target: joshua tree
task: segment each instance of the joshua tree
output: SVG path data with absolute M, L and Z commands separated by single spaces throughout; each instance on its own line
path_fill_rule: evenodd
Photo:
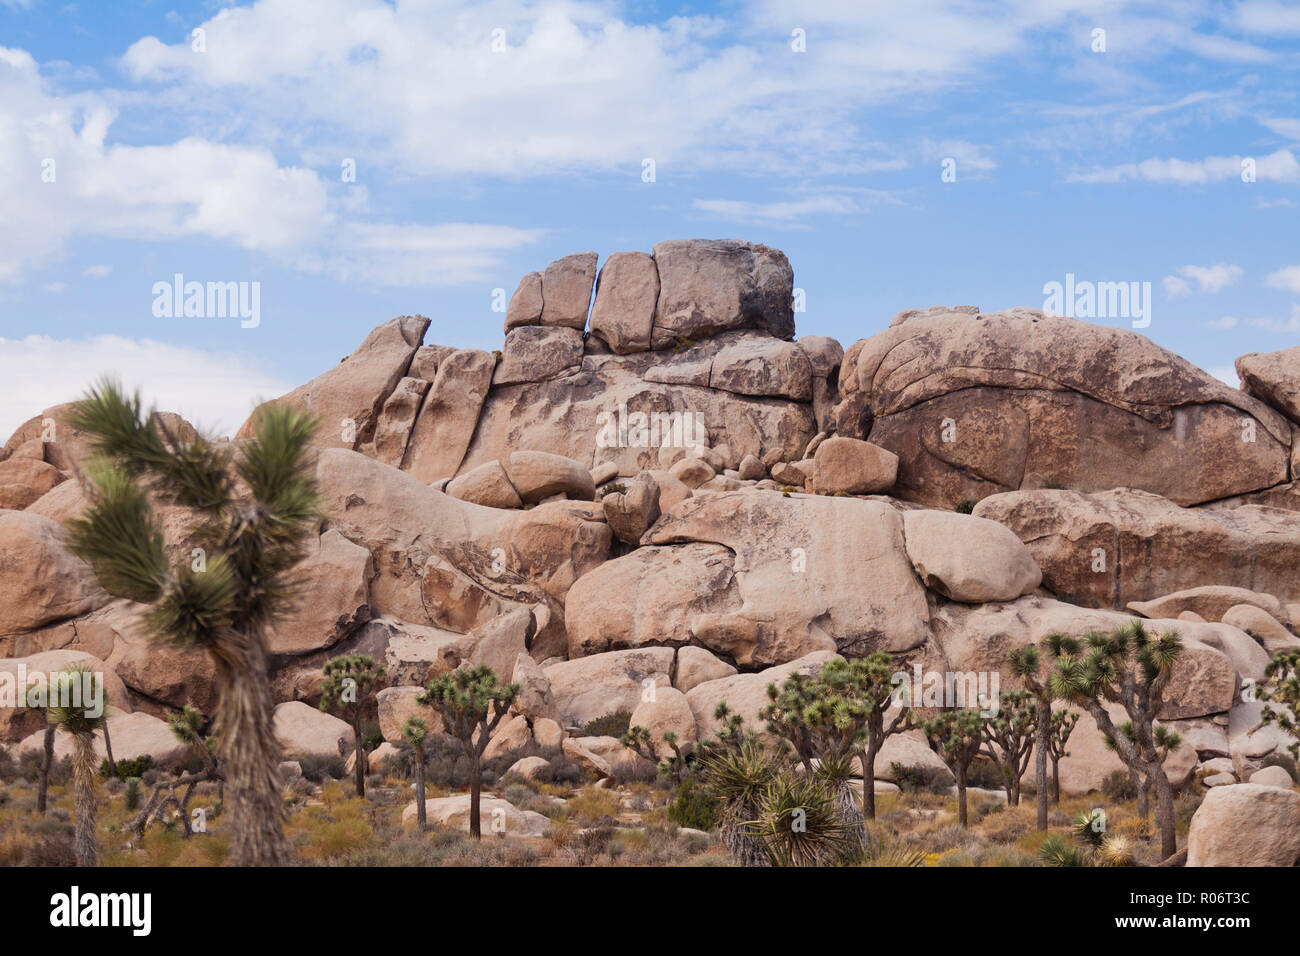
M 1163 859 L 1169 858 L 1177 852 L 1173 790 L 1161 765 L 1163 758 L 1155 733 L 1154 721 L 1164 702 L 1163 696 L 1182 646 L 1176 631 L 1152 637 L 1138 620 L 1107 634 L 1089 633 L 1083 641 L 1070 638 L 1061 641 L 1054 671 L 1050 677 L 1053 693 L 1084 708 L 1093 718 L 1100 732 L 1114 742 L 1118 755 L 1132 771 L 1142 776 L 1156 791 Z M 1131 724 L 1131 736 L 1118 730 L 1103 702 L 1118 702 L 1123 706 Z
M 1153 729 L 1153 737 L 1161 766 L 1169 755 L 1180 747 L 1182 742 L 1181 735 L 1163 725 L 1155 725 Z M 1149 799 L 1152 783 L 1150 779 L 1140 777 L 1136 770 L 1130 767 L 1129 774 L 1137 795 L 1139 816 L 1144 822 L 1148 821 L 1150 812 Z M 1118 731 L 1135 743 L 1136 738 L 1131 721 L 1127 721 L 1118 726 Z M 1103 739 L 1107 749 L 1117 753 L 1118 749 L 1114 739 L 1107 735 Z
M 877 755 L 889 736 L 905 728 L 910 709 L 902 705 L 893 719 L 886 723 L 885 716 L 893 700 L 894 684 L 892 679 L 894 670 L 890 656 L 882 652 L 877 652 L 848 662 L 838 659 L 828 662 L 822 670 L 821 680 L 836 693 L 856 702 L 865 714 L 865 723 L 861 731 L 855 734 L 863 781 L 862 813 L 866 819 L 875 819 L 876 811 L 874 781 L 874 771 Z
M 665 731 L 661 736 L 662 743 L 667 745 L 669 753 L 661 758 L 656 749 L 649 730 L 641 725 L 632 726 L 620 739 L 621 743 L 652 763 L 656 763 L 659 774 L 680 788 L 687 774 L 687 759 L 690 751 L 684 754 L 678 743 L 678 737 L 674 731 Z
M 824 710 L 821 706 L 825 701 L 826 689 L 818 679 L 802 673 L 794 673 L 778 689 L 775 684 L 768 684 L 767 693 L 770 702 L 758 715 L 766 721 L 769 732 L 784 740 L 792 749 L 808 775 L 813 773 L 812 761 L 817 755 L 817 735 L 824 717 Z
M 46 712 L 47 719 L 51 725 L 71 736 L 74 745 L 73 770 L 75 820 L 74 851 L 78 866 L 97 866 L 99 851 L 95 825 L 96 780 L 94 736 L 104 725 L 106 718 L 100 677 L 83 668 L 74 668 L 53 676 L 49 690 L 50 697 Z
M 1278 652 L 1266 667 L 1266 680 L 1259 697 L 1265 702 L 1260 724 L 1248 733 L 1253 733 L 1263 726 L 1272 724 L 1299 740 L 1287 747 L 1294 760 L 1300 761 L 1300 689 L 1300 650 Z
M 1048 749 L 1052 767 L 1052 778 L 1051 787 L 1053 804 L 1060 804 L 1060 786 L 1059 763 L 1062 758 L 1070 756 L 1065 747 L 1080 716 L 1076 711 L 1053 711 L 1050 721 L 1050 732 L 1048 740 Z
M 70 416 L 71 424 L 89 434 L 98 457 L 88 464 L 83 480 L 89 503 L 84 515 L 69 523 L 71 549 L 90 564 L 101 586 L 112 595 L 150 606 L 144 621 L 154 641 L 205 649 L 215 663 L 217 702 L 215 725 L 222 765 L 228 773 L 232 862 L 237 865 L 274 865 L 288 862 L 279 771 L 280 749 L 272 727 L 273 705 L 267 676 L 269 627 L 293 605 L 290 570 L 304 555 L 303 545 L 320 518 L 309 442 L 317 424 L 309 416 L 284 406 L 266 405 L 257 413 L 255 436 L 236 445 L 175 433 L 154 413 L 143 414 L 139 394 L 129 399 L 115 382 L 107 381 L 92 389 Z M 192 537 L 197 547 L 172 564 L 152 508 L 151 496 L 188 508 L 197 518 Z
M 54 759 L 55 731 L 54 725 L 47 720 L 43 736 L 42 761 L 40 767 L 37 798 L 37 812 L 43 815 L 47 810 L 49 778 Z
M 1036 828 L 1043 832 L 1048 828 L 1049 806 L 1047 767 L 1051 745 L 1053 715 L 1051 708 L 1052 697 L 1046 680 L 1040 679 L 1039 675 L 1041 660 L 1037 648 L 1031 645 L 1021 649 L 1012 651 L 1009 656 L 1009 664 L 1015 675 L 1019 677 L 1036 701 L 1033 748 L 1035 764 L 1036 804 Z M 1050 635 L 1047 639 L 1050 644 L 1061 639 L 1064 635 Z
M 921 721 L 920 725 L 927 738 L 930 747 L 944 762 L 955 776 L 958 793 L 959 824 L 964 827 L 968 824 L 967 803 L 967 775 L 970 763 L 978 753 L 983 739 L 983 721 L 978 710 L 968 708 L 942 711 L 933 719 Z
M 998 767 L 1006 787 L 1007 806 L 1018 806 L 1020 801 L 1021 779 L 1027 767 L 1037 725 L 1039 704 L 1029 691 L 1006 691 L 1001 693 L 998 713 L 984 721 L 984 752 Z
M 364 747 L 363 722 L 366 710 L 373 698 L 374 693 L 385 677 L 385 668 L 366 654 L 351 654 L 334 658 L 326 663 L 323 668 L 324 678 L 319 706 L 322 711 L 333 711 L 349 723 L 354 733 L 355 784 L 357 796 L 365 797 L 365 777 L 367 770 L 367 757 Z
M 426 805 L 426 796 L 425 743 L 428 732 L 427 724 L 422 718 L 411 716 L 403 723 L 401 730 L 403 738 L 412 748 L 416 788 L 417 808 L 417 826 L 423 831 L 427 828 Z
M 202 769 L 179 777 L 160 780 L 155 786 L 147 803 L 127 824 L 127 828 L 134 832 L 137 839 L 142 839 L 150 820 L 164 821 L 167 810 L 174 810 L 181 821 L 185 838 L 192 836 L 189 806 L 198 784 L 208 781 L 217 781 L 219 799 L 223 796 L 224 779 L 218 764 L 218 759 L 209 739 L 205 737 L 203 730 L 208 721 L 202 711 L 187 703 L 181 712 L 170 714 L 168 718 L 169 727 L 177 739 L 190 745 L 191 750 L 202 762 Z M 176 791 L 179 786 L 185 788 L 179 798 Z
M 431 707 L 439 713 L 448 732 L 459 740 L 471 762 L 470 834 L 476 839 L 481 839 L 480 800 L 482 776 L 481 759 L 493 732 L 509 709 L 520 689 L 518 684 L 500 685 L 496 675 L 487 665 L 463 666 L 453 672 L 439 675 L 429 682 L 424 693 L 416 700 L 419 704 Z

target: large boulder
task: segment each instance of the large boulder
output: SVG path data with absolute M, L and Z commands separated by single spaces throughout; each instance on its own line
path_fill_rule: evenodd
M 594 282 L 596 277 L 598 256 L 594 251 L 569 255 L 549 263 L 542 275 L 541 289 L 543 306 L 539 322 L 540 326 L 563 327 L 580 332 L 586 327 Z
M 658 271 L 653 256 L 640 252 L 621 252 L 609 256 L 600 270 L 590 317 L 590 335 L 608 344 L 613 353 L 624 354 L 649 350 L 651 343 L 651 336 L 659 293 Z
M 671 675 L 674 659 L 674 650 L 664 647 L 651 647 L 605 653 L 554 664 L 543 669 L 550 684 L 554 702 L 566 726 L 582 727 L 594 719 L 622 712 L 631 713 L 640 701 L 643 693 L 652 683 L 655 688 L 671 687 Z
M 48 518 L 24 511 L 0 510 L 0 639 L 36 629 L 52 622 L 80 615 L 106 603 L 110 599 L 96 584 L 88 566 L 66 549 L 62 527 Z
M 401 685 L 383 688 L 376 695 L 379 726 L 385 741 L 399 744 L 403 739 L 403 727 L 408 719 L 415 717 L 424 720 L 427 730 L 431 734 L 443 732 L 441 716 L 432 708 L 418 704 L 418 700 L 425 692 L 425 687 L 413 685 Z
M 878 650 L 900 653 L 918 647 L 928 636 L 925 591 L 907 559 L 901 512 L 884 502 L 832 497 L 785 496 L 762 491 L 744 490 L 693 496 L 666 512 L 644 538 L 646 545 L 690 543 L 719 546 L 712 576 L 725 584 L 728 569 L 732 577 L 719 607 L 686 622 L 697 643 L 732 660 L 742 668 L 784 663 L 819 649 L 858 655 Z M 658 570 L 633 554 L 597 569 L 607 576 L 615 565 L 629 569 L 623 587 L 645 589 L 658 587 Z M 630 639 L 639 626 L 626 615 L 632 606 L 622 601 L 610 607 L 604 631 L 613 646 Z M 593 637 L 581 629 L 570 645 Z M 673 560 L 669 549 L 659 552 L 665 561 Z
M 1187 866 L 1269 866 L 1292 867 L 1300 865 L 1300 793 L 1269 786 L 1248 783 L 1216 787 L 1208 792 L 1192 818 L 1187 839 Z
M 1281 414 L 1129 330 L 1095 325 L 1026 308 L 991 314 L 940 313 L 913 317 L 849 348 L 841 368 L 840 434 L 871 440 L 900 456 L 898 495 L 940 508 L 1002 492 L 1053 485 L 1093 491 L 1132 485 L 1186 506 L 1287 482 L 1291 426 Z
M 829 336 L 800 336 L 796 343 L 808 356 L 812 369 L 812 398 L 817 427 L 820 432 L 828 432 L 834 424 L 834 410 L 839 398 L 838 385 L 844 350 L 838 341 Z
M 621 782 L 652 778 L 655 772 L 655 764 L 622 744 L 618 738 L 607 736 L 567 737 L 562 743 L 562 751 L 565 757 L 587 770 L 598 778 Z
M 710 240 L 694 239 L 659 242 L 652 251 L 658 271 L 660 287 L 652 339 L 654 349 L 669 347 L 680 338 L 696 339 L 732 329 L 755 328 L 782 339 L 794 338 L 793 299 L 793 273 L 785 254 L 765 246 L 733 240 Z
M 354 734 L 350 725 L 341 719 L 300 701 L 291 701 L 277 705 L 274 711 L 273 730 L 287 760 L 294 760 L 306 757 L 345 757 L 354 747 Z
M 504 799 L 485 793 L 480 799 L 481 831 L 486 836 L 502 836 L 514 838 L 531 838 L 543 836 L 550 824 L 549 818 L 537 812 L 519 809 Z M 427 822 L 442 829 L 468 833 L 470 824 L 470 794 L 427 799 L 425 803 Z M 417 805 L 412 801 L 402 812 L 402 825 L 414 826 L 417 819 Z
M 1244 588 L 1221 585 L 1205 585 L 1175 592 L 1147 601 L 1130 601 L 1126 608 L 1147 618 L 1174 618 L 1188 610 L 1208 621 L 1223 621 L 1229 610 L 1241 605 L 1249 605 L 1261 610 L 1279 622 L 1285 623 L 1289 621 L 1289 615 L 1282 603 L 1276 597 Z
M 803 402 L 811 402 L 813 397 L 812 365 L 806 352 L 796 344 L 780 340 L 757 336 L 751 336 L 734 341 L 720 349 L 713 358 L 708 385 L 712 388 L 743 395 L 781 397 Z
M 595 489 L 590 470 L 578 462 L 560 455 L 534 451 L 519 451 L 511 454 L 505 466 L 510 482 L 525 503 L 533 503 L 557 494 L 562 494 L 575 499 L 592 500 L 595 496 Z
M 820 494 L 873 494 L 887 491 L 895 485 L 900 459 L 893 453 L 872 443 L 852 438 L 836 436 L 825 440 L 818 445 L 813 457 L 812 490 Z
M 682 755 L 693 751 L 697 738 L 697 728 L 694 715 L 683 691 L 672 687 L 657 687 L 652 698 L 643 698 L 632 712 L 629 727 L 643 727 L 650 733 L 650 744 L 656 756 L 662 760 L 673 755 L 672 747 L 663 739 L 666 732 L 675 735 L 675 744 Z
M 1250 506 L 1227 511 L 1179 508 L 1175 503 L 1148 492 L 1123 488 L 1095 494 L 1061 490 L 1018 491 L 989 497 L 978 503 L 973 514 L 1005 524 L 1027 544 L 1043 574 L 1043 585 L 1063 599 L 1092 607 L 1124 608 L 1129 602 L 1151 600 L 1173 592 L 1209 584 L 1234 586 L 1274 595 L 1283 602 L 1300 598 L 1300 580 L 1293 571 L 1300 562 L 1300 521 L 1290 512 Z
M 292 614 L 275 624 L 269 635 L 270 650 L 277 654 L 302 654 L 331 647 L 366 623 L 371 616 L 368 593 L 373 564 L 370 552 L 332 529 L 320 536 L 294 571 L 311 589 L 298 602 Z
M 110 713 L 107 722 L 115 760 L 133 760 L 146 756 L 152 757 L 154 765 L 161 768 L 182 767 L 191 752 L 190 746 L 176 738 L 167 721 L 143 712 Z M 54 758 L 59 761 L 72 756 L 75 748 L 72 736 L 58 731 L 55 735 Z M 44 730 L 33 733 L 18 744 L 18 752 L 40 752 L 43 748 Z M 96 758 L 102 760 L 108 756 L 103 734 L 97 733 L 92 736 Z
M 460 467 L 475 431 L 483 405 L 489 391 L 496 364 L 494 356 L 486 351 L 467 350 L 440 350 L 429 354 L 429 361 L 421 365 L 421 373 L 432 378 L 411 433 L 402 462 L 402 468 L 426 484 L 455 475 Z M 418 362 L 425 349 L 415 356 Z
M 953 600 L 974 603 L 1011 601 L 1038 588 L 1042 575 L 1027 547 L 1006 527 L 996 522 L 968 515 L 930 510 L 910 510 L 903 513 L 907 553 L 917 573 L 929 588 Z
M 817 677 L 827 662 L 838 657 L 833 651 L 818 651 L 796 660 L 753 673 L 742 673 L 698 684 L 686 693 L 687 702 L 695 717 L 698 739 L 712 737 L 719 728 L 714 713 L 719 703 L 726 702 L 733 713 L 741 715 L 746 730 L 764 732 L 765 724 L 758 715 L 769 702 L 767 687 L 772 684 L 778 687 L 794 673 Z
M 1257 398 L 1283 413 L 1294 422 L 1300 423 L 1300 346 L 1270 352 L 1246 354 L 1236 359 L 1235 368 L 1240 379 L 1242 391 Z
M 379 416 L 372 445 L 366 451 L 385 464 L 400 467 L 405 455 L 411 433 L 425 396 L 431 383 L 421 378 L 407 376 L 400 380 L 384 403 Z
M 501 463 L 493 460 L 454 478 L 446 485 L 445 493 L 458 499 L 493 508 L 521 508 L 523 502 Z
M 36 501 L 64 480 L 64 474 L 52 465 L 38 459 L 14 457 L 0 462 L 0 509 L 22 510 Z
M 497 365 L 492 381 L 495 387 L 523 383 L 544 381 L 576 368 L 581 361 L 583 350 L 583 337 L 581 332 L 573 328 L 550 328 L 539 326 L 522 326 L 507 333 L 502 352 L 502 361 Z
M 704 648 L 693 646 L 684 646 L 679 648 L 677 654 L 675 687 L 684 693 L 705 682 L 732 676 L 738 672 L 736 668 L 722 660 Z
M 322 420 L 313 440 L 319 447 L 353 449 L 373 441 L 384 405 L 408 370 L 412 359 L 429 325 L 429 319 L 422 316 L 402 316 L 376 327 L 353 353 L 333 368 L 273 402 L 311 412 Z M 255 433 L 257 417 L 256 410 L 239 430 L 236 437 L 243 438 Z

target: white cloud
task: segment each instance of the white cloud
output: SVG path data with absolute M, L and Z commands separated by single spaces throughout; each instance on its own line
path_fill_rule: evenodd
M 1300 141 L 1300 119 L 1284 118 L 1261 118 L 1260 123 L 1274 133 L 1294 141 Z
M 1242 268 L 1236 265 L 1221 263 L 1210 266 L 1185 265 L 1178 270 L 1178 275 L 1165 276 L 1162 281 L 1168 298 L 1178 298 L 1192 294 L 1192 283 L 1196 283 L 1196 291 L 1200 293 L 1215 293 L 1237 282 L 1244 273 Z
M 1238 27 L 1248 33 L 1267 36 L 1286 35 L 1300 35 L 1300 9 L 1292 3 L 1282 3 L 1277 0 L 1247 0 L 1235 8 L 1233 19 Z
M 1278 270 L 1268 275 L 1265 280 L 1266 285 L 1300 294 L 1300 265 L 1293 265 Z
M 0 437 L 8 437 L 21 424 L 51 406 L 80 398 L 90 384 L 106 373 L 116 374 L 127 388 L 140 388 L 147 404 L 178 413 L 196 425 L 219 434 L 233 434 L 259 401 L 288 392 L 294 385 L 258 367 L 247 355 L 214 353 L 150 340 L 105 335 L 75 340 L 38 336 L 0 342 Z
M 104 145 L 117 113 L 104 97 L 88 94 L 60 97 L 48 93 L 33 59 L 27 52 L 0 47 L 0 180 L 12 184 L 0 206 L 0 282 L 14 282 L 60 257 L 68 241 L 84 235 L 141 240 L 207 238 L 261 253 L 291 267 L 312 270 L 339 266 L 349 275 L 384 284 L 435 285 L 480 279 L 499 263 L 502 253 L 536 239 L 540 232 L 492 226 L 453 224 L 409 226 L 363 221 L 367 197 L 362 189 L 329 184 L 313 170 L 281 165 L 267 148 L 215 143 L 191 137 L 160 146 Z M 423 244 L 421 258 L 411 243 Z
M 94 264 L 83 270 L 83 276 L 89 278 L 104 278 L 111 274 L 113 267 L 108 264 Z
M 1225 316 L 1215 320 L 1208 320 L 1200 324 L 1206 327 L 1222 330 L 1229 330 L 1233 329 L 1239 325 L 1240 321 L 1237 317 L 1229 316 Z
M 1111 167 L 1096 167 L 1086 172 L 1076 171 L 1069 176 L 1069 181 L 1084 183 L 1114 183 L 1134 181 L 1183 185 L 1198 185 L 1241 180 L 1244 156 L 1209 157 L 1199 160 L 1162 159 L 1154 158 L 1134 164 L 1123 164 Z M 1289 149 L 1280 149 L 1266 156 L 1254 157 L 1257 181 L 1300 182 L 1300 163 Z
M 1251 319 L 1250 324 L 1255 327 L 1265 329 L 1269 331 L 1290 334 L 1300 334 L 1300 305 L 1293 305 L 1289 319 L 1281 320 L 1270 318 Z
M 761 224 L 806 225 L 813 217 L 825 215 L 846 215 L 866 212 L 875 205 L 893 200 L 887 193 L 871 190 L 832 190 L 792 200 L 767 202 L 720 199 L 695 199 L 691 208 L 734 222 Z
M 1262 209 L 1281 208 L 1294 208 L 1295 202 L 1288 198 L 1280 198 L 1273 200 L 1263 200 L 1259 201 L 1255 204 L 1256 208 Z

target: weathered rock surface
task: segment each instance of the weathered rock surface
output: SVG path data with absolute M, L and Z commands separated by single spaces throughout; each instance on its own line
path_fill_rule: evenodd
M 63 528 L 48 518 L 24 511 L 0 510 L 0 638 L 33 630 L 55 621 L 80 615 L 106 603 L 109 598 L 96 585 L 89 567 L 65 549 Z
M 402 463 L 403 468 L 426 484 L 457 473 L 469 447 L 491 384 L 496 365 L 494 355 L 483 350 L 454 350 L 437 361 L 435 375 L 425 397 L 411 434 Z
M 820 494 L 833 495 L 838 493 L 855 494 L 873 494 L 888 491 L 896 481 L 899 464 L 898 457 L 891 452 L 869 442 L 847 437 L 832 437 L 817 446 L 813 460 L 813 469 L 810 478 L 812 489 Z
M 551 328 L 540 326 L 522 326 L 508 332 L 502 351 L 503 358 L 496 368 L 492 381 L 496 387 L 521 383 L 545 381 L 577 367 L 581 361 L 583 350 L 582 333 L 574 328 Z
M 13 457 L 0 462 L 0 509 L 23 510 L 64 480 L 64 475 L 58 469 L 42 460 L 22 457 Z
M 1235 368 L 1240 379 L 1242 391 L 1255 397 L 1281 412 L 1293 421 L 1300 424 L 1300 346 L 1266 353 L 1252 353 L 1239 357 L 1235 363 Z
M 500 835 L 511 838 L 529 838 L 543 836 L 549 825 L 549 818 L 533 811 L 519 810 L 506 800 L 484 793 L 480 800 L 481 829 L 484 837 Z M 426 820 L 431 826 L 468 833 L 470 814 L 470 794 L 461 794 L 452 796 L 426 799 Z M 402 819 L 403 825 L 416 825 L 417 807 L 413 801 L 403 810 Z
M 830 651 L 817 651 L 802 658 L 755 673 L 743 673 L 698 684 L 686 693 L 686 699 L 695 717 L 698 739 L 711 738 L 718 729 L 714 714 L 718 703 L 725 701 L 732 711 L 743 718 L 745 729 L 765 733 L 765 724 L 758 715 L 769 702 L 766 689 L 770 683 L 779 686 L 795 672 L 816 676 L 827 662 L 839 656 Z
M 1251 783 L 1215 787 L 1209 791 L 1193 816 L 1188 833 L 1187 866 L 1270 866 L 1293 867 L 1300 863 L 1300 793 Z
M 927 587 L 953 600 L 974 603 L 1011 601 L 1038 588 L 1042 575 L 1027 547 L 1006 527 L 996 522 L 968 515 L 930 510 L 916 510 L 903 512 L 907 553 L 915 570 Z
M 620 712 L 631 713 L 639 702 L 647 681 L 652 681 L 656 687 L 671 687 L 671 674 L 675 653 L 669 647 L 651 647 L 640 649 L 614 651 L 554 664 L 544 668 L 544 673 L 551 686 L 553 697 L 566 726 L 580 727 L 597 718 Z
M 733 329 L 756 328 L 782 339 L 793 339 L 793 273 L 785 254 L 765 246 L 732 240 L 690 240 L 661 241 L 652 250 L 661 283 L 651 344 L 657 349 L 671 346 L 678 338 L 694 339 Z
M 352 728 L 343 720 L 300 701 L 292 701 L 279 704 L 274 711 L 274 732 L 283 750 L 284 758 L 292 760 L 307 757 L 343 757 L 354 748 L 354 736 Z
M 614 353 L 623 354 L 649 350 L 651 342 L 651 336 L 659 293 L 658 271 L 653 256 L 640 252 L 624 252 L 610 255 L 600 270 L 590 317 L 591 335 L 605 342 Z
M 1132 601 L 1148 601 L 1176 591 L 1210 584 L 1234 586 L 1273 595 L 1283 602 L 1300 598 L 1300 580 L 1293 572 L 1300 559 L 1300 522 L 1292 513 L 1257 507 L 1244 507 L 1225 512 L 1183 508 L 1156 495 L 1130 488 L 1091 494 L 1060 490 L 1019 491 L 987 497 L 976 506 L 973 514 L 1005 524 L 1026 543 L 1042 571 L 1044 586 L 1065 600 L 1093 607 L 1121 608 Z
M 1184 506 L 1266 488 L 1287 481 L 1291 441 L 1288 421 L 1272 409 L 1129 330 L 1099 326 L 1026 308 L 991 314 L 931 314 L 912 317 L 848 349 L 840 372 L 840 434 L 872 440 L 900 457 L 898 492 L 903 497 L 944 508 L 1001 492 L 1055 484 L 1092 492 L 1128 485 L 1158 494 Z M 862 434 L 851 430 L 855 420 L 870 429 Z M 1244 441 L 1247 419 L 1254 441 Z
M 521 508 L 523 503 L 501 462 L 488 462 L 454 478 L 446 486 L 445 493 L 458 499 L 493 508 Z

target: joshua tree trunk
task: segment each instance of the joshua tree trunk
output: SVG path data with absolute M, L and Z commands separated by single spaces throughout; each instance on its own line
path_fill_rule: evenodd
M 1158 769 L 1153 775 L 1157 800 L 1157 815 L 1161 833 L 1161 857 L 1166 860 L 1177 852 L 1177 844 L 1174 803 L 1172 789 L 1168 779 L 1162 769 Z
M 1134 770 L 1130 770 L 1130 778 L 1137 792 L 1138 812 L 1140 817 L 1144 823 L 1150 820 L 1150 805 L 1149 801 L 1150 791 L 1150 783 Z
M 224 647 L 215 655 L 217 695 L 216 729 L 221 751 L 221 764 L 229 784 L 232 862 L 235 866 L 284 865 L 290 857 L 282 829 L 285 813 L 279 769 L 281 751 L 273 729 L 273 706 L 267 676 L 267 657 L 263 635 L 234 635 L 235 640 L 243 639 L 241 647 Z
M 959 765 L 957 771 L 958 809 L 960 826 L 966 827 L 968 822 L 967 805 L 967 793 L 966 768 Z
M 37 799 L 37 812 L 43 815 L 46 811 L 47 807 L 49 777 L 53 761 L 55 727 L 48 724 L 45 729 L 43 741 L 43 757 L 40 772 Z
M 861 753 L 860 757 L 863 777 L 863 815 L 865 819 L 875 820 L 876 815 L 876 805 L 874 785 L 874 767 L 879 748 L 878 743 L 873 739 Z
M 106 719 L 101 727 L 103 735 L 106 749 L 109 777 L 118 777 L 115 761 L 112 752 L 110 733 Z
M 1035 777 L 1037 790 L 1036 797 L 1036 828 L 1040 831 L 1048 830 L 1049 800 L 1047 768 L 1049 756 L 1051 727 L 1050 705 L 1040 698 L 1038 707 L 1035 734 Z
M 354 733 L 355 773 L 355 784 L 357 796 L 365 798 L 365 778 L 367 767 L 367 756 L 363 746 L 363 738 L 359 719 L 353 726 Z
M 1053 755 L 1052 760 L 1052 800 L 1054 805 L 1059 805 L 1060 801 L 1060 786 L 1059 763 L 1059 758 Z
M 481 839 L 480 810 L 481 776 L 481 754 L 475 750 L 472 752 L 471 783 L 470 825 L 470 834 L 476 840 Z
M 98 865 L 98 846 L 96 836 L 95 807 L 95 779 L 93 733 L 88 731 L 74 734 L 74 786 L 75 820 L 74 852 L 78 866 L 91 867 Z
M 414 751 L 417 806 L 417 824 L 420 831 L 425 831 L 427 827 L 426 806 L 426 777 L 423 748 Z

